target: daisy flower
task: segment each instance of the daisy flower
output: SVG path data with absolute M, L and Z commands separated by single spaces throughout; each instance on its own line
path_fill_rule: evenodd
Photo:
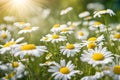
M 61 28 L 66 27 L 68 26 L 64 24 L 60 25 L 61 24 L 54 24 L 50 31 L 54 33 L 56 33 L 60 32 Z
M 113 77 L 114 80 L 120 80 L 120 59 L 119 61 L 120 57 L 120 56 L 115 56 L 116 59 L 114 63 L 113 61 L 112 64 L 108 66 L 104 66 L 105 68 L 104 73 L 112 77 Z
M 95 75 L 90 76 L 86 76 L 81 79 L 82 80 L 96 80 L 101 79 L 104 75 L 104 73 L 102 72 L 96 72 Z
M 110 36 L 111 40 L 116 41 L 120 41 L 120 33 L 118 32 L 114 32 L 116 33 L 112 33 Z
M 107 50 L 106 47 L 102 48 L 102 46 L 98 46 L 100 47 L 96 47 L 95 49 L 90 49 L 87 51 L 84 50 L 84 54 L 80 55 L 82 56 L 80 57 L 81 61 L 85 62 L 89 62 L 87 63 L 93 65 L 93 67 L 94 67 L 98 65 L 104 65 L 109 63 L 113 61 L 112 53 Z
M 63 10 L 61 10 L 60 15 L 64 15 L 71 11 L 73 8 L 71 7 L 69 7 Z
M 102 17 L 100 16 L 104 14 L 109 14 L 110 16 L 114 16 L 115 14 L 111 9 L 107 9 L 107 10 L 95 11 L 94 14 L 93 18 L 94 16 L 94 18 L 98 17 Z
M 27 26 L 23 28 L 23 29 L 18 32 L 18 34 L 26 33 L 30 33 L 34 31 L 38 30 L 39 27 L 35 27 Z
M 12 39 L 11 41 L 7 42 L 3 45 L 0 45 L 2 48 L 0 49 L 0 53 L 3 54 L 8 51 L 10 51 L 15 47 L 17 47 L 18 43 L 22 41 L 24 38 L 22 37 L 20 38 L 19 38 L 16 40 Z
M 22 45 L 19 45 L 16 49 L 16 51 L 14 55 L 16 56 L 20 56 L 20 58 L 22 58 L 26 55 L 32 55 L 36 57 L 37 57 L 41 56 L 44 52 L 48 52 L 47 51 L 45 46 L 37 46 L 33 44 L 26 44 Z
M 76 44 L 73 44 L 67 43 L 66 46 L 61 46 L 60 48 L 60 52 L 64 54 L 62 55 L 67 55 L 67 57 L 73 56 L 72 57 L 78 52 L 80 52 L 81 47 L 80 44 L 74 43 Z
M 86 40 L 89 34 L 87 30 L 83 29 L 82 29 L 78 31 L 77 31 L 75 36 L 77 37 L 75 38 L 82 40 Z
M 20 22 L 15 22 L 14 25 L 15 26 L 21 29 L 26 26 L 31 26 L 31 24 L 30 23 Z
M 87 11 L 85 11 L 79 14 L 79 18 L 83 18 L 89 16 L 91 14 Z
M 10 69 L 14 71 L 15 72 L 15 76 L 19 78 L 22 77 L 25 70 L 25 66 L 20 62 L 19 62 L 13 61 L 15 62 L 10 62 L 12 63 L 8 64 Z
M 0 38 L 1 42 L 7 42 L 11 39 L 11 35 L 9 31 L 7 29 L 6 31 L 2 30 L 1 32 L 0 30 Z
M 57 43 L 61 41 L 65 41 L 67 39 L 65 38 L 67 37 L 56 34 L 50 34 L 46 35 L 48 37 L 48 40 L 49 38 L 52 43 L 56 42 Z
M 40 40 L 40 41 L 45 42 L 50 42 L 50 40 L 46 35 L 45 37 L 43 36 Z
M 91 23 L 89 29 L 92 30 L 96 30 L 97 29 L 98 31 L 98 28 L 101 30 L 105 29 L 105 27 L 102 23 L 98 21 L 93 21 L 95 22 Z
M 104 36 L 102 35 L 97 38 L 95 37 L 91 37 L 87 39 L 89 40 L 86 41 L 82 41 L 84 42 L 80 44 L 82 44 L 82 46 L 87 46 L 88 49 L 93 49 L 98 46 L 101 45 L 103 45 L 103 42 L 102 41 L 104 40 Z
M 52 76 L 54 76 L 54 79 L 57 80 L 66 80 L 71 79 L 71 76 L 75 76 L 75 74 L 81 72 L 77 70 L 74 70 L 75 66 L 73 65 L 71 61 L 70 60 L 67 64 L 65 60 L 60 60 L 60 64 L 59 64 L 55 62 L 54 65 L 55 66 L 50 66 L 50 70 L 49 68 L 48 72 L 53 72 Z
M 62 29 L 61 27 L 60 34 L 69 34 L 73 33 L 73 29 L 72 29 L 69 27 L 63 27 Z

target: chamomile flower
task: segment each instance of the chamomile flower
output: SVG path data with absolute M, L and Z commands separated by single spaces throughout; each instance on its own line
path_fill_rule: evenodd
M 12 48 L 16 47 L 18 43 L 22 41 L 24 38 L 22 37 L 20 38 L 19 38 L 16 40 L 12 39 L 12 40 L 7 42 L 3 45 L 0 45 L 2 48 L 0 49 L 0 53 L 3 54 L 8 51 L 11 51 L 12 49 Z
M 26 26 L 31 26 L 31 24 L 30 23 L 20 22 L 15 22 L 14 25 L 15 26 L 21 29 Z
M 40 41 L 45 42 L 50 42 L 50 40 L 46 35 L 45 37 L 43 36 L 40 40 Z
M 26 27 L 22 27 L 24 28 L 17 33 L 19 34 L 26 33 L 30 33 L 34 31 L 38 30 L 39 27 L 35 27 L 27 26 Z
M 9 66 L 15 73 L 15 75 L 19 76 L 17 75 L 22 76 L 22 74 L 25 70 L 25 66 L 20 62 L 19 62 L 13 61 L 15 62 L 11 62 L 9 65 Z
M 47 35 L 46 35 L 50 40 L 52 43 L 56 42 L 57 43 L 61 41 L 65 41 L 66 39 L 66 37 L 64 36 L 62 36 L 58 34 L 49 34 Z
M 52 76 L 54 76 L 54 79 L 57 80 L 66 80 L 71 79 L 72 76 L 75 76 L 75 74 L 81 72 L 77 70 L 74 70 L 75 66 L 73 65 L 71 61 L 70 60 L 67 64 L 65 60 L 60 60 L 60 64 L 59 64 L 55 62 L 54 65 L 55 66 L 50 66 L 50 70 L 49 68 L 48 72 L 53 72 Z
M 72 29 L 69 27 L 63 27 L 62 29 L 61 27 L 60 34 L 69 34 L 73 33 L 73 29 Z
M 95 75 L 90 76 L 86 76 L 81 79 L 82 80 L 96 80 L 101 79 L 104 75 L 104 73 L 102 72 L 96 72 Z
M 98 46 L 100 47 L 96 47 L 95 49 L 90 49 L 87 51 L 84 50 L 84 53 L 81 55 L 80 59 L 84 62 L 89 62 L 87 63 L 93 65 L 93 67 L 97 66 L 98 65 L 104 65 L 109 63 L 113 61 L 112 53 L 107 50 L 106 47 L 102 48 L 102 46 Z
M 82 40 L 86 40 L 89 34 L 87 30 L 83 29 L 82 29 L 78 31 L 77 31 L 75 36 L 77 37 L 75 38 Z
M 84 42 L 80 44 L 82 44 L 82 46 L 87 46 L 88 49 L 93 49 L 98 46 L 103 45 L 103 42 L 102 41 L 104 40 L 104 36 L 102 35 L 98 37 L 99 38 L 93 37 L 88 38 L 88 40 L 86 41 L 82 41 Z
M 48 52 L 47 51 L 45 46 L 37 46 L 34 44 L 24 44 L 22 45 L 21 45 L 15 49 L 18 50 L 14 55 L 16 56 L 20 56 L 20 58 L 22 58 L 26 55 L 31 55 L 37 57 L 41 56 L 44 52 Z
M 8 30 L 6 31 L 2 30 L 1 32 L 0 30 L 0 38 L 1 42 L 7 42 L 11 39 L 11 35 L 9 31 Z
M 54 24 L 50 31 L 56 33 L 60 32 L 61 28 L 66 27 L 68 26 L 64 24 L 60 25 L 61 24 Z
M 94 12 L 94 16 L 92 17 L 96 18 L 97 17 L 101 17 L 101 15 L 105 14 L 109 14 L 110 16 L 114 16 L 116 14 L 110 9 L 106 9 L 108 10 L 104 10 L 96 11 Z
M 63 10 L 61 10 L 60 15 L 64 15 L 71 11 L 73 8 L 71 7 L 69 7 Z
M 63 55 L 67 55 L 67 57 L 73 56 L 72 57 L 78 52 L 80 52 L 81 47 L 80 44 L 74 43 L 76 44 L 72 44 L 68 43 L 64 46 L 62 46 L 60 47 L 60 51 Z
M 105 27 L 102 23 L 98 21 L 94 21 L 93 24 L 92 22 L 89 28 L 91 30 L 99 30 L 97 29 L 101 30 L 105 29 Z
M 105 68 L 104 73 L 110 76 L 115 80 L 120 80 L 120 61 L 119 63 L 120 59 L 119 61 L 120 57 L 116 56 L 115 58 L 116 58 L 115 62 L 112 62 L 112 64 L 107 66 L 103 66 L 108 68 Z
M 85 11 L 79 14 L 80 19 L 81 18 L 83 18 L 89 16 L 91 14 L 87 11 Z
M 112 33 L 110 36 L 111 40 L 116 41 L 120 41 L 120 33 L 118 32 L 114 32 L 116 33 Z

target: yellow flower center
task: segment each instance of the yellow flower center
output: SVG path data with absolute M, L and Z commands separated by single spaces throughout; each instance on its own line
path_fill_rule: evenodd
M 98 39 L 96 37 L 92 37 L 87 40 L 90 42 L 94 42 Z
M 5 33 L 0 36 L 4 39 L 8 38 L 7 37 L 7 33 L 6 35 Z
M 5 76 L 5 79 L 9 79 L 13 78 L 13 76 L 17 73 L 13 72 Z
M 98 61 L 105 59 L 104 58 L 103 54 L 101 53 L 95 53 L 92 55 L 92 59 Z
M 63 68 L 59 68 L 61 69 L 59 70 L 62 74 L 66 74 L 70 73 L 70 71 L 68 67 L 61 67 Z
M 15 68 L 17 68 L 19 65 L 19 63 L 17 62 L 12 62 L 12 66 Z
M 52 27 L 55 28 L 59 28 L 60 26 L 60 24 L 56 24 Z
M 23 30 L 31 30 L 33 28 L 29 26 L 26 27 L 24 27 Z
M 113 71 L 114 73 L 120 75 L 120 66 L 119 65 L 115 65 L 117 66 L 114 66 Z
M 84 36 L 84 34 L 81 30 L 79 33 L 80 36 Z
M 120 34 L 114 34 L 114 38 L 120 39 Z
M 11 42 L 8 42 L 2 46 L 6 47 L 10 47 L 12 45 L 16 44 L 16 42 L 10 41 Z
M 66 47 L 68 49 L 74 49 L 75 48 L 73 44 L 67 44 Z
M 65 28 L 60 31 L 65 32 L 69 31 L 69 29 L 67 28 Z
M 21 46 L 21 48 L 19 49 L 24 50 L 31 50 L 36 49 L 36 46 L 33 44 L 28 44 Z
M 53 35 L 52 36 L 53 39 L 58 39 L 59 37 L 59 35 L 55 34 Z
M 96 27 L 102 24 L 101 22 L 95 22 L 94 25 Z
M 96 47 L 96 43 L 92 42 L 88 43 L 87 47 L 88 49 L 92 49 Z

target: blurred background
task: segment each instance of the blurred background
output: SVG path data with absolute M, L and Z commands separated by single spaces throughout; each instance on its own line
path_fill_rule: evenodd
M 0 25 L 5 24 L 13 24 L 13 22 L 6 21 L 5 18 L 7 16 L 13 16 L 15 17 L 15 21 L 21 21 L 28 22 L 35 26 L 39 26 L 40 27 L 40 31 L 36 33 L 33 34 L 38 35 L 40 35 L 39 39 L 41 36 L 42 35 L 48 33 L 49 29 L 56 23 L 65 24 L 69 21 L 73 22 L 76 21 L 80 21 L 80 18 L 78 16 L 81 12 L 86 11 L 87 11 L 91 12 L 91 16 L 92 16 L 94 11 L 98 10 L 107 9 L 112 9 L 116 14 L 117 15 L 110 19 L 112 22 L 119 23 L 120 21 L 120 0 L 0 0 Z M 63 10 L 67 8 L 68 7 L 72 7 L 73 9 L 68 14 L 64 15 L 60 15 L 61 10 Z M 38 38 L 37 40 L 39 40 Z

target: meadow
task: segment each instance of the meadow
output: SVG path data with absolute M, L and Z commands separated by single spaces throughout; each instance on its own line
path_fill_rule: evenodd
M 12 1 L 5 0 L 1 0 L 0 5 L 0 10 L 1 8 L 0 15 L 1 15 L 0 20 L 0 80 L 120 80 L 120 14 L 119 9 L 119 4 L 115 3 L 113 7 L 109 7 L 112 5 L 112 0 L 108 3 L 97 1 L 93 1 L 74 0 L 66 1 L 62 0 L 60 1 L 52 0 L 51 2 L 47 0 L 43 1 L 39 0 L 31 1 L 33 0 L 10 0 Z

